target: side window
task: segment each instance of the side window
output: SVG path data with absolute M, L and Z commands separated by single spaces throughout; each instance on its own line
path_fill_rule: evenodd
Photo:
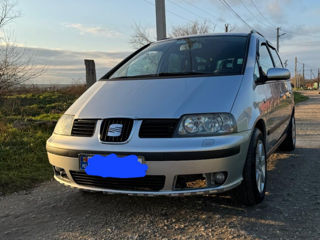
M 279 68 L 283 68 L 281 61 L 278 54 L 277 54 L 276 50 L 275 50 L 271 48 L 269 48 L 272 55 L 274 61 L 275 67 Z
M 265 44 L 263 44 L 260 46 L 259 53 L 260 54 L 259 61 L 260 65 L 265 75 L 267 74 L 268 69 L 273 68 L 274 68 L 274 66 L 268 50 Z
M 254 76 L 254 81 L 258 81 L 260 79 L 260 75 L 258 63 L 256 61 L 254 69 L 254 75 L 253 78 Z

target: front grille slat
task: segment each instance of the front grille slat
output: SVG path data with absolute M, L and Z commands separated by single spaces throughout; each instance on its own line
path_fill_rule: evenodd
M 91 131 L 95 128 L 93 127 L 87 127 L 85 126 L 83 127 L 76 126 L 72 128 L 74 129 L 72 130 L 77 131 Z
M 95 129 L 97 120 L 95 119 L 75 119 L 73 123 L 73 125 L 71 135 L 74 136 L 90 137 L 93 136 Z
M 138 190 L 157 191 L 161 190 L 164 186 L 165 180 L 165 176 L 159 175 L 148 175 L 144 177 L 140 178 L 103 178 L 103 177 L 87 175 L 85 172 L 70 171 L 72 177 L 77 184 L 82 185 L 98 187 L 109 189 L 120 190 Z
M 125 142 L 129 138 L 133 125 L 133 121 L 132 119 L 122 118 L 113 118 L 111 119 L 107 119 L 103 120 L 101 127 L 100 137 L 101 141 L 106 142 Z M 121 124 L 122 126 L 120 136 L 108 136 L 109 127 L 113 124 Z
M 147 120 L 143 120 L 143 121 L 140 128 L 139 135 L 140 138 L 172 138 L 176 128 L 179 121 L 178 119 L 145 119 Z

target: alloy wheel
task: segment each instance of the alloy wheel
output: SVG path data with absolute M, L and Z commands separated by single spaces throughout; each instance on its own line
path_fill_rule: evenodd
M 264 189 L 266 178 L 266 158 L 264 144 L 262 140 L 258 140 L 258 142 L 256 148 L 256 183 L 259 193 L 261 193 L 265 190 Z

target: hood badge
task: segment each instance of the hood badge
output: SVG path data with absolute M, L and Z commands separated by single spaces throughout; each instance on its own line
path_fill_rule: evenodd
M 111 124 L 108 129 L 108 131 L 107 136 L 112 137 L 119 137 L 121 134 L 123 126 L 122 124 Z

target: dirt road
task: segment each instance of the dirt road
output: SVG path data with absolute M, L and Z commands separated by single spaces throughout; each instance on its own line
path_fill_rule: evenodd
M 268 163 L 269 173 L 268 191 L 265 201 L 257 207 L 247 208 L 238 204 L 227 196 L 172 198 L 149 198 L 94 194 L 83 194 L 75 190 L 67 188 L 53 181 L 44 184 L 28 192 L 21 192 L 0 198 L 0 239 L 208 239 L 212 238 L 221 239 L 320 239 L 320 95 L 314 92 L 308 94 L 311 98 L 296 108 L 297 135 L 297 148 L 292 154 L 277 153 L 271 156 Z

